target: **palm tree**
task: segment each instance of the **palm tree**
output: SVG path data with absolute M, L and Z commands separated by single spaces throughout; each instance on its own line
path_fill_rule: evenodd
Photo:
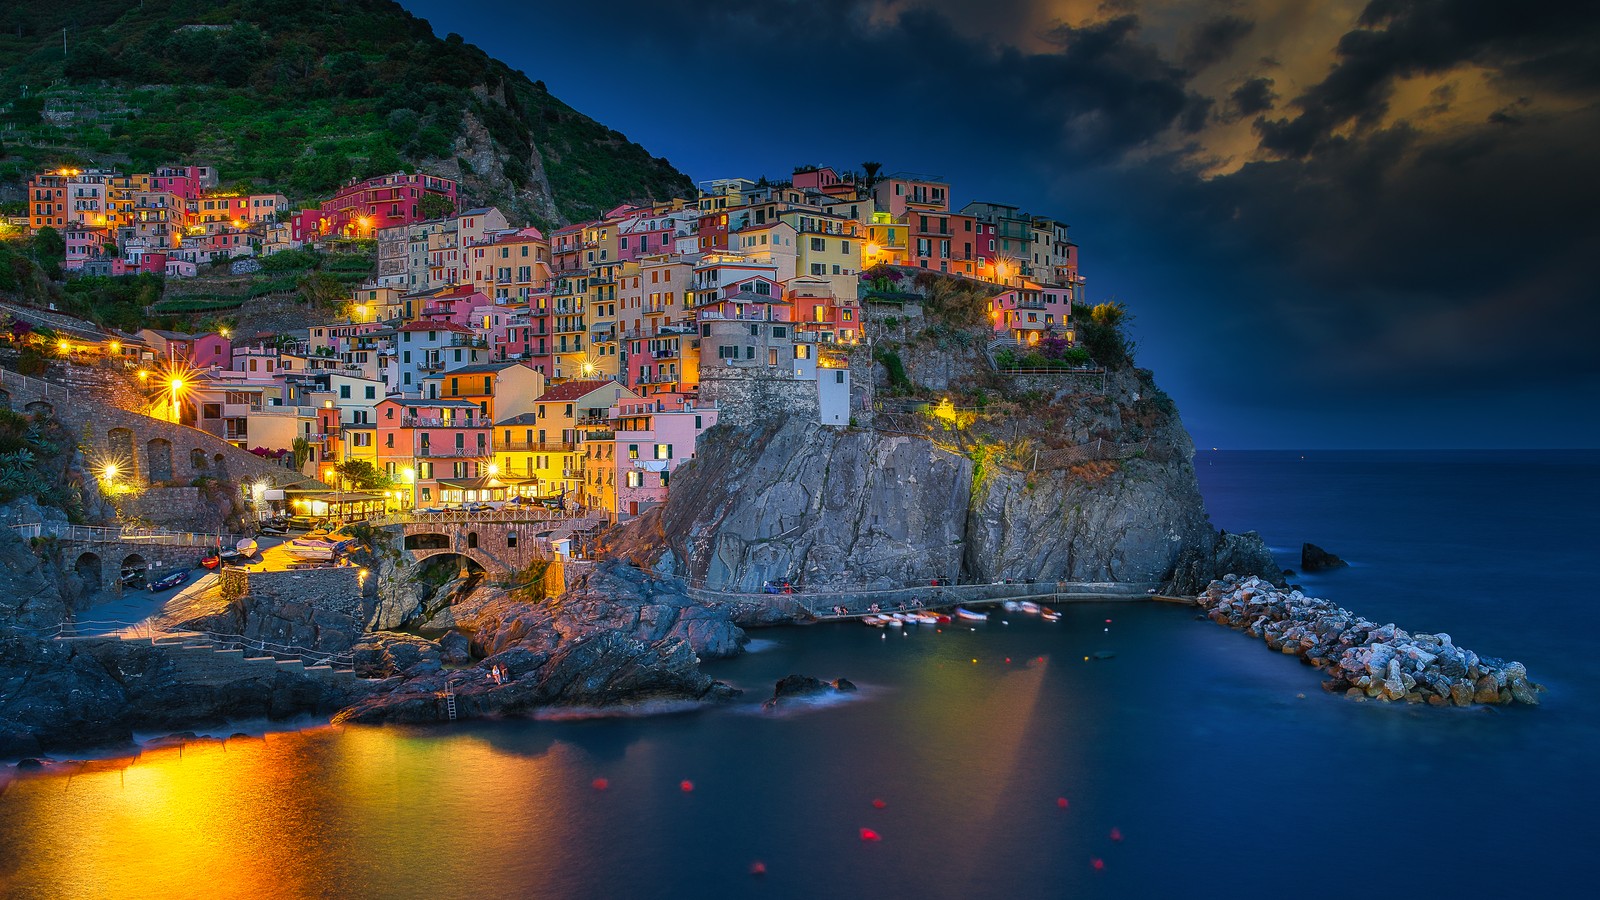
M 864 192 L 870 194 L 880 179 L 880 173 L 882 169 L 882 163 L 874 161 L 868 161 L 861 164 L 863 175 Z

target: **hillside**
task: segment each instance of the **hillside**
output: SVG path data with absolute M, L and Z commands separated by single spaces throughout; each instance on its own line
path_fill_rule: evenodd
M 330 0 L 312 5 L 293 0 L 61 0 L 55 3 L 0 5 L 0 193 L 0 199 L 19 200 L 26 176 L 47 165 L 115 165 L 139 171 L 174 162 L 214 164 L 224 179 L 282 191 L 296 201 L 317 199 L 344 181 L 410 166 L 460 180 L 467 202 L 497 204 L 514 217 L 547 225 L 592 217 L 621 201 L 684 195 L 691 183 L 668 162 L 551 96 L 543 86 L 452 34 L 438 39 L 428 24 L 389 0 Z

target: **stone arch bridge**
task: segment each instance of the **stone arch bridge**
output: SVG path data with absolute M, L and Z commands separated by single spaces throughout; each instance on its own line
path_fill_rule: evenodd
M 411 513 L 390 517 L 379 522 L 397 533 L 401 550 L 418 563 L 433 558 L 454 555 L 470 561 L 483 569 L 490 577 L 503 578 L 524 570 L 534 562 L 554 557 L 557 542 L 593 533 L 607 521 L 601 514 L 574 515 L 538 510 L 501 510 L 480 512 L 448 511 L 440 513 Z

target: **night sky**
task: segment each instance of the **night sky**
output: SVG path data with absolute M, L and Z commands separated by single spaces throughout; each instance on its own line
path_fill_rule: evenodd
M 406 7 L 547 84 L 556 96 L 666 158 L 693 178 L 785 176 L 802 163 L 857 169 L 864 160 L 952 181 L 955 208 L 975 199 L 1011 202 L 1072 224 L 1091 301 L 1122 300 L 1133 312 L 1139 359 L 1176 399 L 1200 448 L 1600 447 L 1600 288 L 1600 3 L 1439 0 L 1172 2 L 1168 0 L 719 0 L 529 4 L 507 0 L 407 0 Z

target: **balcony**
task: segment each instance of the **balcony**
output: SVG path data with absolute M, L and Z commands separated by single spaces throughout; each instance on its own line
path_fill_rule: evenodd
M 402 416 L 400 420 L 400 427 L 411 428 L 451 428 L 484 429 L 490 427 L 490 423 L 486 420 L 467 418 L 459 420 L 420 416 Z
M 487 456 L 489 451 L 485 448 L 458 448 L 454 447 L 438 448 L 423 446 L 416 449 L 414 455 L 419 458 L 479 458 Z
M 750 321 L 775 321 L 783 324 L 783 320 L 773 320 L 764 312 L 760 313 L 748 312 L 729 315 L 717 310 L 705 310 L 698 313 L 700 320 L 727 320 Z
M 556 442 L 496 441 L 493 446 L 495 452 L 567 453 L 574 451 L 574 444 L 567 442 Z

